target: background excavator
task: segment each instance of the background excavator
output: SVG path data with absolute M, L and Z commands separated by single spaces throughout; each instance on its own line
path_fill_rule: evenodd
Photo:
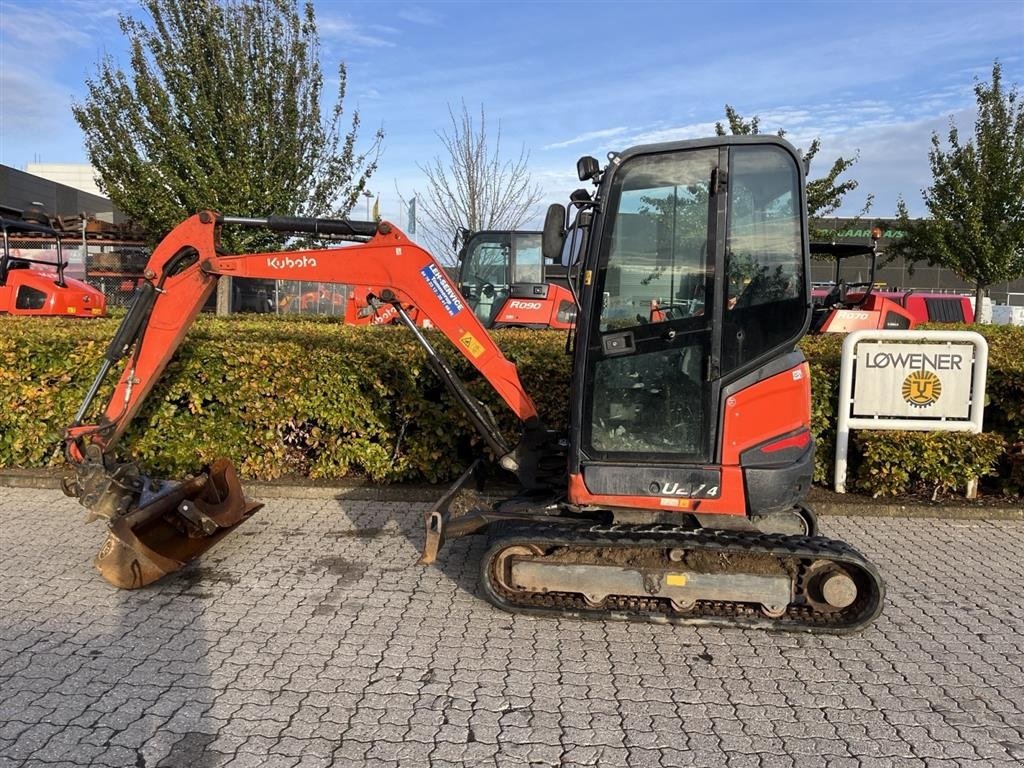
M 574 323 L 577 305 L 568 282 L 566 268 L 559 262 L 544 258 L 542 252 L 542 233 L 537 231 L 485 230 L 471 233 L 465 230 L 459 258 L 459 289 L 485 328 L 517 327 L 566 330 Z
M 445 542 L 472 533 L 490 537 L 480 564 L 481 593 L 504 610 L 552 616 L 605 617 L 832 632 L 863 628 L 881 611 L 884 588 L 875 568 L 844 542 L 818 536 L 814 514 L 802 503 L 812 477 L 809 367 L 796 346 L 812 317 L 803 164 L 792 146 L 775 136 L 727 137 L 637 147 L 610 156 L 606 168 L 587 156 L 578 162 L 579 179 L 597 184 L 596 193 L 574 192 L 571 225 L 564 206 L 552 205 L 545 220 L 543 255 L 569 266 L 581 306 L 572 338 L 573 371 L 567 432 L 546 429 L 516 372 L 434 259 L 389 223 L 286 218 L 249 219 L 203 212 L 181 223 L 154 251 L 138 296 L 105 353 L 102 367 L 66 435 L 66 451 L 75 468 L 64 489 L 109 523 L 108 537 L 96 560 L 102 575 L 120 587 L 139 587 L 182 567 L 259 509 L 245 498 L 230 462 L 218 459 L 206 474 L 180 484 L 155 480 L 113 456 L 114 445 L 158 378 L 221 275 L 375 285 L 425 350 L 432 367 L 476 427 L 499 467 L 518 476 L 521 491 L 491 503 L 477 493 L 482 464 L 476 462 L 426 515 L 422 563 L 433 563 Z M 508 440 L 405 311 L 405 305 L 416 306 L 495 389 L 522 425 L 517 444 Z M 345 248 L 228 255 L 218 249 L 218 231 L 231 225 L 363 240 Z M 85 419 L 104 379 L 123 360 L 125 365 L 102 416 Z
M 0 314 L 35 316 L 98 317 L 106 315 L 106 297 L 101 291 L 82 281 L 65 276 L 64 270 L 67 265 L 63 258 L 60 232 L 48 226 L 32 222 L 0 218 L 0 229 L 3 241 L 3 252 L 0 256 Z M 12 253 L 11 235 L 29 236 L 54 241 L 56 255 L 52 260 L 31 257 L 21 253 Z M 34 269 L 35 264 L 45 269 Z
M 889 296 L 875 291 L 875 278 L 877 262 L 877 244 L 882 234 L 880 228 L 874 228 L 870 245 L 816 242 L 811 244 L 811 255 L 835 260 L 835 272 L 831 286 L 812 289 L 813 309 L 810 333 L 846 333 L 858 330 L 907 330 L 915 328 L 918 322 L 913 313 Z M 843 262 L 857 257 L 867 257 L 869 275 L 866 281 L 847 282 L 843 275 Z
M 476 232 L 460 229 L 452 246 L 462 242 L 458 257 L 459 264 L 458 285 L 460 292 L 485 328 L 517 327 L 522 328 L 566 330 L 572 327 L 576 313 L 576 301 L 568 281 L 565 267 L 542 257 L 542 233 L 538 231 L 504 230 L 484 230 Z M 346 324 L 369 325 L 396 324 L 400 322 L 393 305 L 378 301 L 379 287 L 357 288 L 350 295 L 345 315 Z M 423 317 L 414 305 L 403 307 L 411 318 L 422 327 L 430 327 L 429 318 Z

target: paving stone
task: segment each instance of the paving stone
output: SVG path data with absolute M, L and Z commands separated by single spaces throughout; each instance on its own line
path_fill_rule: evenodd
M 425 766 L 639 766 L 893 768 L 1014 765 L 1024 759 L 1024 664 L 1020 652 L 1024 613 L 1017 598 L 1024 559 L 1024 523 L 833 518 L 822 521 L 827 534 L 846 539 L 877 563 L 888 583 L 887 609 L 873 626 L 855 635 L 828 637 L 724 629 L 544 619 L 501 613 L 479 598 L 475 572 L 485 542 L 474 537 L 451 542 L 432 568 L 415 566 L 425 504 L 274 498 L 247 526 L 180 574 L 140 592 L 119 592 L 98 581 L 90 562 L 101 537 L 80 524 L 80 509 L 58 492 L 0 488 L 0 522 L 6 560 L 0 572 L 0 766 L 203 766 Z M 983 603 L 958 573 L 985 572 L 988 597 Z M 345 533 L 376 530 L 366 538 Z

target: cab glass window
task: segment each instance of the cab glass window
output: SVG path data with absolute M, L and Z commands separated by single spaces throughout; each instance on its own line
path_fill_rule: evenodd
M 43 309 L 47 299 L 47 293 L 28 286 L 21 286 L 17 292 L 15 305 L 17 309 L 26 310 L 38 310 Z
M 701 150 L 669 156 L 636 157 L 623 170 L 618 206 L 612 225 L 608 260 L 603 277 L 602 307 L 599 323 L 602 332 L 700 315 L 704 312 L 708 282 L 708 255 L 707 251 L 709 188 L 712 169 L 717 162 L 718 150 Z
M 799 178 L 795 160 L 785 150 L 739 146 L 732 149 L 729 182 L 730 203 L 727 231 L 725 273 L 726 279 L 723 327 L 723 368 L 727 371 L 742 367 L 767 352 L 798 337 L 802 331 L 806 315 L 806 277 L 804 273 Z
M 507 233 L 477 235 L 470 243 L 461 270 L 460 289 L 468 303 L 482 323 L 489 327 L 509 294 L 508 279 L 511 254 L 511 238 Z
M 514 256 L 513 283 L 543 283 L 542 266 L 541 234 L 514 234 Z
M 592 390 L 584 399 L 587 416 L 583 438 L 591 455 L 662 455 L 684 460 L 707 460 L 707 399 L 702 377 L 710 343 L 712 270 L 708 251 L 710 182 L 719 157 L 718 148 L 633 157 L 623 164 L 614 182 L 609 204 L 614 208 L 607 237 L 608 259 L 599 276 L 600 315 L 598 321 L 600 351 L 592 363 Z M 623 354 L 613 352 L 616 341 L 636 347 Z

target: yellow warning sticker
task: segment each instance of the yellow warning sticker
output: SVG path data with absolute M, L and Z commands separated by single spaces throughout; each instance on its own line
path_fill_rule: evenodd
M 67 307 L 65 311 L 69 314 L 75 314 L 77 311 L 76 307 Z
M 468 351 L 471 356 L 476 359 L 482 356 L 486 351 L 484 347 L 476 337 L 472 333 L 468 331 L 460 337 L 460 342 Z
M 666 584 L 670 586 L 685 586 L 687 582 L 687 578 L 686 574 L 680 573 L 670 573 L 666 575 Z

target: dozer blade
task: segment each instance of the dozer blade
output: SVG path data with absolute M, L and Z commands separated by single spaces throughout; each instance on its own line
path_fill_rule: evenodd
M 108 535 L 94 562 L 102 577 L 115 586 L 125 589 L 136 589 L 152 583 L 166 575 L 177 571 L 204 553 L 264 505 L 246 501 L 233 465 L 227 459 L 217 459 L 211 467 L 209 474 L 189 479 L 147 504 L 111 520 Z
M 499 523 L 557 523 L 565 521 L 555 510 L 558 505 L 552 505 L 550 515 L 543 501 L 538 502 L 538 496 L 526 494 L 506 499 L 499 505 L 490 500 L 473 487 L 482 487 L 481 477 L 482 465 L 478 459 L 425 514 L 425 536 L 423 550 L 417 564 L 426 565 L 434 563 L 440 550 L 446 542 L 465 536 L 484 532 L 489 526 Z

